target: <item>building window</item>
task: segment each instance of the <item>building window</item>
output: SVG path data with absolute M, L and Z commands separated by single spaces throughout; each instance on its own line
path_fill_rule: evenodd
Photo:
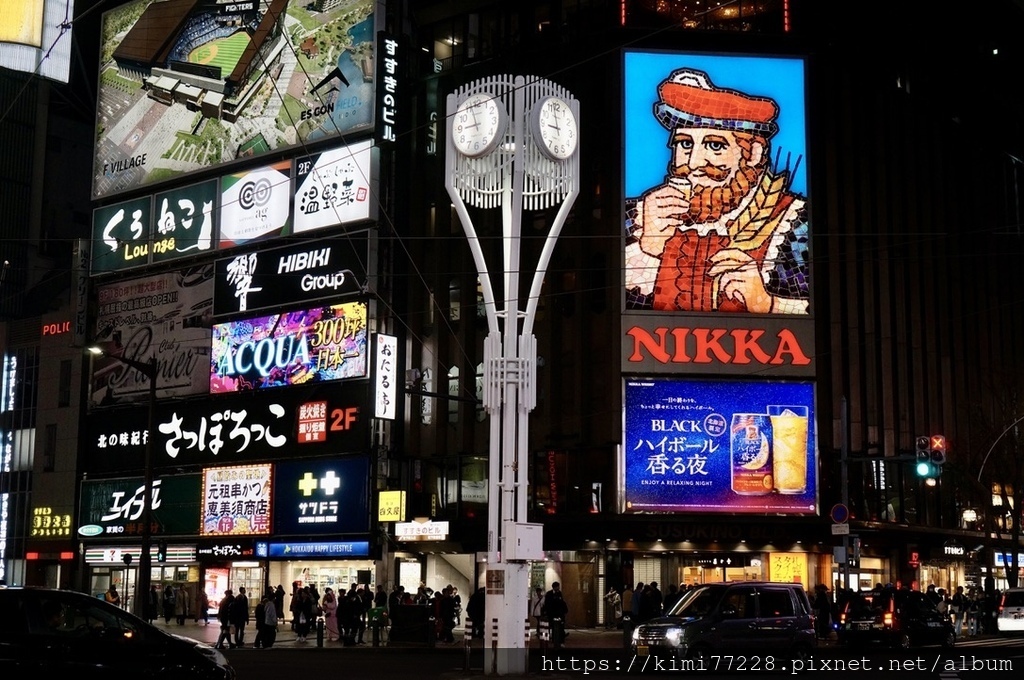
M 57 424 L 47 424 L 45 427 L 43 459 L 43 464 L 44 472 L 54 472 L 57 454 Z
M 448 374 L 448 394 L 450 398 L 448 400 L 448 422 L 453 424 L 458 422 L 459 408 L 459 403 L 458 399 L 460 391 L 460 371 L 458 367 L 452 367 Z
M 58 389 L 58 407 L 67 407 L 71 405 L 72 360 L 61 360 Z

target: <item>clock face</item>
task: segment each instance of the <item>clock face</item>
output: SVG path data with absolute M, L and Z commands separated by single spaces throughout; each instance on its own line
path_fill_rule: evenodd
M 538 102 L 534 108 L 532 119 L 532 129 L 535 140 L 543 152 L 554 160 L 564 160 L 572 156 L 578 146 L 578 128 L 576 118 L 567 102 L 557 97 L 547 97 Z
M 458 152 L 467 156 L 474 157 L 485 155 L 494 149 L 504 135 L 507 124 L 507 114 L 501 102 L 492 96 L 484 93 L 477 93 L 469 97 L 459 105 L 453 118 L 451 132 L 454 145 Z

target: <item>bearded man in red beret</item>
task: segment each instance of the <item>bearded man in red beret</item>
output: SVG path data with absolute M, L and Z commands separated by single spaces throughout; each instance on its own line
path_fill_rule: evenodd
M 665 182 L 645 192 L 627 212 L 626 281 L 628 308 L 666 311 L 743 312 L 766 314 L 808 314 L 809 291 L 808 230 L 805 200 L 788 190 L 790 171 L 772 169 L 770 139 L 777 130 L 778 106 L 773 100 L 715 87 L 704 72 L 680 68 L 659 84 L 654 116 L 669 132 L 670 161 Z

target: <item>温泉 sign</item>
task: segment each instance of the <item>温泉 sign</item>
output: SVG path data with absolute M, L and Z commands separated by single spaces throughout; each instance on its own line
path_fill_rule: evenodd
M 93 275 L 124 270 L 129 268 L 149 265 L 150 237 L 152 229 L 152 197 L 147 196 L 95 209 L 93 216 L 91 255 L 91 271 Z
M 364 231 L 335 238 L 308 240 L 287 247 L 263 250 L 221 259 L 216 262 L 214 315 L 223 315 L 312 302 L 319 299 L 361 293 L 366 274 L 365 268 L 368 262 L 368 232 Z
M 100 286 L 97 291 L 99 305 L 93 337 L 101 340 L 97 343 L 109 356 L 93 357 L 89 407 L 149 399 L 149 381 L 144 373 L 118 360 L 117 356 L 145 364 L 154 356 L 157 361 L 157 398 L 209 393 L 208 345 L 210 334 L 203 321 L 212 313 L 213 279 L 213 264 L 208 265 Z
M 152 444 L 152 462 L 156 469 L 185 466 L 208 466 L 217 463 L 243 463 L 278 458 L 299 443 L 305 456 L 365 451 L 370 441 L 370 409 L 368 387 L 365 382 L 321 383 L 313 387 L 269 391 L 254 397 L 251 393 L 158 402 L 154 413 L 156 431 Z M 93 410 L 86 422 L 88 446 L 83 451 L 85 467 L 95 473 L 133 472 L 142 470 L 147 437 L 148 407 L 137 407 Z
M 82 481 L 81 509 L 77 531 L 78 536 L 101 539 L 141 536 L 143 531 L 144 478 L 140 477 Z M 197 473 L 154 478 L 152 489 L 153 535 L 194 535 L 198 529 L 201 494 L 201 477 Z
M 368 368 L 367 347 L 367 304 L 362 302 L 345 303 L 214 325 L 213 331 L 211 361 L 210 392 L 215 394 L 366 377 Z
M 659 380 L 627 380 L 625 384 L 624 485 L 625 512 L 710 512 L 815 514 L 817 510 L 817 470 L 814 386 L 810 382 Z
M 303 3 L 286 0 L 247 0 L 240 2 L 174 2 L 135 0 L 109 11 L 102 17 L 98 106 L 102 119 L 98 121 L 92 195 L 98 198 L 253 157 L 373 128 L 375 12 L 378 3 L 331 3 L 338 6 L 321 12 L 323 3 Z M 326 44 L 344 49 L 323 49 Z
M 272 465 L 207 468 L 203 470 L 202 497 L 202 524 L 200 534 L 204 536 L 231 535 L 268 535 L 271 529 L 271 513 Z
M 290 183 L 291 161 L 282 161 L 271 165 L 240 171 L 221 178 L 221 196 L 219 248 L 225 249 L 253 241 L 267 239 L 285 234 L 289 226 L 289 218 L 291 187 Z
M 347 458 L 333 458 L 283 462 L 276 465 L 274 486 L 275 522 L 275 535 L 304 534 L 341 534 L 364 533 L 369 530 L 369 460 L 364 456 Z
M 294 198 L 295 228 L 296 234 L 336 225 L 349 224 L 376 218 L 377 194 L 375 178 L 374 148 L 371 141 L 367 140 L 355 144 L 325 151 L 296 159 L 296 190 Z

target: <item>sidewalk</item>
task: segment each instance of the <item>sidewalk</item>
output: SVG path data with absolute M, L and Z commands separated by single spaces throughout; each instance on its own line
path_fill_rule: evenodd
M 586 649 L 592 648 L 623 649 L 623 630 L 608 630 L 596 628 L 570 629 L 565 647 Z M 208 626 L 201 621 L 197 623 L 189 619 L 181 626 L 173 619 L 167 624 L 162 618 L 154 621 L 155 626 L 169 633 L 184 636 L 211 645 L 215 644 L 220 633 L 220 625 L 215 619 L 211 618 Z M 288 622 L 279 622 L 275 647 L 285 647 L 299 649 L 317 648 L 316 627 L 313 628 L 305 643 L 296 642 L 296 635 Z M 455 642 L 446 644 L 439 642 L 435 645 L 439 649 L 463 649 L 465 641 L 464 636 L 464 627 L 454 630 Z M 255 625 L 251 622 L 246 626 L 244 639 L 246 647 L 250 649 L 256 634 Z M 365 645 L 358 645 L 346 649 L 355 649 L 372 648 L 372 632 L 368 629 L 364 636 Z M 325 633 L 323 644 L 325 648 L 345 648 L 340 641 L 328 642 Z M 534 629 L 531 635 L 531 647 L 540 647 Z M 480 640 L 471 640 L 471 647 L 482 647 L 484 643 Z M 387 635 L 385 631 L 381 636 L 381 646 L 387 645 Z M 396 646 L 420 646 L 407 643 L 396 643 Z

